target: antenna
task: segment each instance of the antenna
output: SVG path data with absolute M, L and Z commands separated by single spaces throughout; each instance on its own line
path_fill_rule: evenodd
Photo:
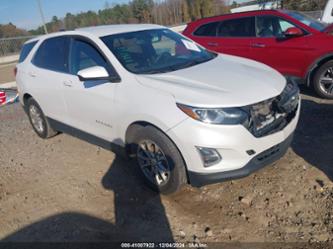
M 36 0 L 39 8 L 39 10 L 41 17 L 42 21 L 45 34 L 48 34 L 47 28 L 45 23 L 45 19 L 42 8 L 40 0 Z

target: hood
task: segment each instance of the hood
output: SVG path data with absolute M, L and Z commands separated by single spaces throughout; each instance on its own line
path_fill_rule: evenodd
M 138 82 L 145 86 L 161 90 L 169 93 L 173 95 L 177 103 L 200 107 L 240 107 L 260 102 L 276 96 L 280 94 L 286 85 L 286 81 L 284 77 L 276 71 L 265 65 L 254 61 L 239 57 L 227 55 L 220 55 L 211 61 L 188 68 L 167 73 L 148 75 L 136 75 Z

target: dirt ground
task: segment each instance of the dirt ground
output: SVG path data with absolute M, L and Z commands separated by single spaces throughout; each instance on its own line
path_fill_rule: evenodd
M 15 81 L 14 70 L 16 63 L 11 63 L 13 64 L 1 65 L 0 63 L 0 84 L 3 83 L 5 83 Z
M 42 140 L 35 135 L 20 105 L 16 104 L 0 108 L 0 240 L 5 241 L 169 241 L 212 242 L 301 242 L 332 241 L 333 237 L 333 108 L 333 101 L 324 101 L 305 94 L 303 100 L 301 118 L 293 144 L 284 158 L 246 178 L 204 187 L 200 189 L 186 187 L 179 193 L 169 196 L 160 196 L 147 189 L 137 175 L 134 163 L 126 161 L 110 152 L 67 135 L 61 134 L 49 140 Z

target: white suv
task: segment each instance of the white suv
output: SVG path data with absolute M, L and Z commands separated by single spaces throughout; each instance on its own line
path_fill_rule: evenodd
M 154 189 L 162 193 L 172 193 L 186 183 L 197 186 L 243 177 L 283 156 L 290 144 L 299 117 L 300 103 L 298 86 L 291 82 L 287 83 L 284 77 L 268 66 L 243 58 L 210 52 L 180 34 L 158 25 L 114 25 L 79 29 L 74 31 L 62 32 L 36 38 L 24 44 L 17 70 L 17 83 L 21 101 L 35 131 L 41 138 L 48 138 L 59 132 L 65 132 L 118 152 L 124 151 L 130 156 L 135 158 L 145 180 Z

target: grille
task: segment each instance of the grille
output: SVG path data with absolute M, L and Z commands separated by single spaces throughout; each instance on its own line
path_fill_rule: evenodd
M 288 83 L 286 87 L 282 93 L 278 96 L 274 98 L 253 105 L 249 107 L 250 113 L 250 118 L 249 129 L 252 134 L 256 137 L 261 137 L 269 135 L 277 132 L 285 128 L 293 119 L 296 115 L 298 107 L 299 99 L 299 90 L 297 85 L 293 83 Z

